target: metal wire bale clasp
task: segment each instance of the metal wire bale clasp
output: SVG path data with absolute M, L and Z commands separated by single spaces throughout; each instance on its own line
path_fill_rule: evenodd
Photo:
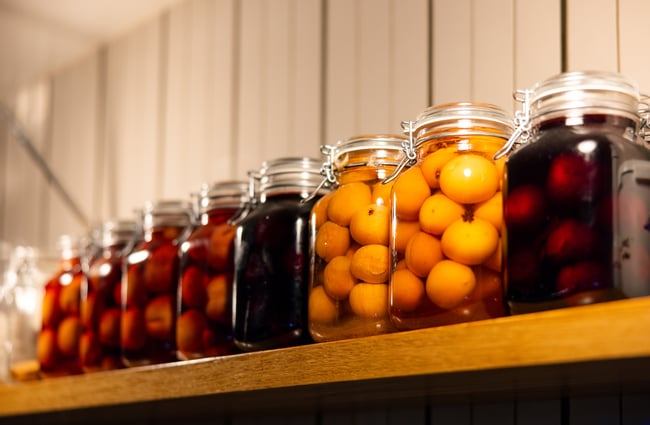
M 642 140 L 646 143 L 650 142 L 650 95 L 641 94 L 640 99 L 638 112 L 640 117 L 639 134 Z
M 256 194 L 256 183 L 261 177 L 261 175 L 254 171 L 247 171 L 248 179 L 248 190 L 247 199 L 245 203 L 239 208 L 227 222 L 231 226 L 237 226 L 255 207 L 257 203 Z
M 414 165 L 417 159 L 417 152 L 415 147 L 414 134 L 414 129 L 415 121 L 410 120 L 408 121 L 402 121 L 401 124 L 403 131 L 409 135 L 409 139 L 402 142 L 402 150 L 404 151 L 405 155 L 395 169 L 382 182 L 383 185 L 389 183 L 397 177 L 405 167 Z
M 301 199 L 300 203 L 306 203 L 313 199 L 324 186 L 327 185 L 334 186 L 337 182 L 334 170 L 334 165 L 336 146 L 324 145 L 320 148 L 321 153 L 327 157 L 321 168 L 319 173 L 325 177 L 314 190 L 305 198 Z
M 512 94 L 515 101 L 522 103 L 522 110 L 515 112 L 514 122 L 516 127 L 514 131 L 506 143 L 494 154 L 493 159 L 496 160 L 506 155 L 511 150 L 514 148 L 515 144 L 522 144 L 526 143 L 530 137 L 530 99 L 533 92 L 534 91 L 526 89 L 524 90 L 517 90 Z

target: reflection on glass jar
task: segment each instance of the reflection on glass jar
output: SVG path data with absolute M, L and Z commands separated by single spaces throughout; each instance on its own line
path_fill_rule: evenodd
M 505 158 L 494 162 L 493 155 L 502 148 L 512 131 L 513 125 L 510 115 L 496 106 L 482 103 L 460 102 L 430 107 L 420 114 L 415 122 L 405 123 L 412 140 L 412 151 L 406 153 L 415 163 L 398 174 L 392 186 L 390 307 L 391 318 L 399 329 L 412 329 L 478 320 L 506 315 L 502 295 L 501 262 L 502 204 L 501 185 Z
M 190 201 L 164 200 L 155 202 L 148 202 L 142 210 L 142 223 L 143 239 L 126 258 L 126 272 L 122 280 L 121 351 L 124 364 L 130 366 L 176 361 L 175 326 L 177 306 L 177 291 L 179 275 L 179 246 L 193 227 L 193 211 Z
M 531 138 L 509 153 L 505 194 L 505 224 L 508 234 L 505 253 L 507 298 L 512 314 L 585 304 L 650 294 L 650 152 L 640 137 L 639 94 L 636 83 L 619 74 L 604 72 L 571 72 L 557 75 L 537 84 L 531 91 L 522 91 L 524 104 L 523 116 L 529 117 Z
M 307 319 L 307 298 L 309 287 L 309 217 L 312 206 L 326 190 L 321 188 L 314 197 L 309 198 L 323 180 L 320 171 L 322 161 L 309 158 L 282 158 L 265 162 L 260 170 L 259 203 L 239 224 L 234 241 L 235 263 L 233 288 L 234 292 L 234 340 L 240 349 L 250 351 L 289 346 L 310 342 Z
M 248 182 L 226 181 L 203 186 L 198 195 L 198 206 L 199 223 L 181 246 L 180 284 L 179 289 L 179 312 L 176 323 L 176 341 L 179 359 L 184 360 L 209 356 L 219 356 L 233 353 L 237 351 L 232 338 L 232 285 L 233 263 L 233 241 L 235 234 L 235 227 L 228 222 L 247 203 Z

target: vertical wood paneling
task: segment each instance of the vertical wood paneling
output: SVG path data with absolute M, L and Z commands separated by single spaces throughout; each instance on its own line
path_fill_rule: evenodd
M 232 72 L 234 8 L 232 0 L 191 0 L 180 4 L 169 13 L 169 24 L 166 83 L 164 150 L 162 197 L 179 198 L 187 197 L 189 193 L 197 191 L 202 183 L 234 178 L 231 159 L 232 155 Z
M 470 405 L 466 404 L 455 404 L 453 405 L 436 405 L 431 408 L 431 425 L 472 425 L 472 409 Z
M 480 403 L 472 406 L 472 425 L 490 425 L 494 424 L 507 425 L 514 425 L 514 401 L 504 401 L 506 402 L 490 403 Z
M 620 401 L 618 396 L 612 396 L 584 397 L 575 397 L 570 400 L 570 425 L 620 425 Z
M 472 100 L 490 103 L 497 105 L 508 110 L 512 110 L 512 96 L 514 77 L 514 63 L 513 46 L 514 40 L 513 15 L 513 0 L 491 0 L 489 1 L 476 1 L 472 3 L 472 79 L 471 83 L 472 91 Z
M 161 151 L 163 144 L 160 139 L 159 117 L 162 97 L 160 90 L 160 20 L 155 20 L 137 29 L 111 44 L 108 49 L 107 57 L 106 142 L 115 160 L 108 169 L 110 173 L 105 180 L 105 187 L 101 189 L 106 195 L 107 203 L 116 198 L 116 205 L 108 204 L 108 214 L 115 217 L 133 217 L 133 209 L 141 207 L 146 200 L 160 198 L 162 194 L 162 186 Z
M 627 394 L 622 396 L 621 401 L 622 425 L 646 425 L 650 424 L 650 394 Z
M 491 103 L 502 107 L 508 110 L 512 110 L 512 94 L 514 78 L 514 17 L 513 1 L 507 0 L 494 0 L 475 2 L 468 0 L 455 1 L 447 0 L 433 0 L 433 65 L 433 96 L 434 104 L 462 101 L 475 101 Z
M 321 74 L 308 76 L 303 70 L 313 69 L 319 66 L 320 57 L 312 52 L 320 50 L 321 40 L 319 28 L 321 18 L 317 1 L 280 0 L 271 3 L 263 0 L 247 0 L 240 3 L 241 11 L 239 62 L 237 136 L 236 172 L 244 177 L 247 170 L 258 169 L 262 161 L 279 157 L 300 155 L 317 156 L 320 140 L 312 140 L 317 137 L 321 99 L 318 91 L 321 81 Z M 314 97 L 303 96 L 302 86 L 311 86 Z M 294 125 L 298 121 L 304 123 L 311 122 L 313 127 L 309 129 Z M 302 139 L 313 139 L 304 143 Z
M 15 244 L 23 244 L 39 246 L 46 246 L 50 242 L 47 238 L 47 227 L 49 211 L 49 190 L 47 180 L 19 142 L 10 133 L 6 139 L 6 162 L 3 171 L 5 176 L 4 197 L 4 236 L 6 240 Z M 42 156 L 47 157 L 49 150 L 49 134 L 51 90 L 49 81 L 44 80 L 19 90 L 13 105 L 7 105 L 13 112 L 14 117 L 19 125 Z
M 390 101 L 388 105 L 388 114 L 391 124 L 386 130 L 393 131 L 400 131 L 399 122 L 406 120 L 413 119 L 430 104 L 430 89 L 429 74 L 430 68 L 429 45 L 429 0 L 423 0 L 391 1 L 389 15 L 391 22 L 390 45 L 394 52 L 389 76 L 390 86 Z
M 85 60 L 58 73 L 53 79 L 51 140 L 48 158 L 51 169 L 66 189 L 73 200 L 82 210 L 89 222 L 84 222 L 75 216 L 58 192 L 48 191 L 50 210 L 46 217 L 48 221 L 48 231 L 47 240 L 51 245 L 61 234 L 82 235 L 87 233 L 89 224 L 99 219 L 100 207 L 94 201 L 99 179 L 97 163 L 97 127 L 98 63 L 97 56 L 93 55 Z
M 330 143 L 363 133 L 401 132 L 400 122 L 411 117 L 427 106 L 428 98 L 426 91 L 428 70 L 426 60 L 428 56 L 426 19 L 428 8 L 426 1 L 366 0 L 329 0 L 328 4 L 328 28 L 326 77 L 327 81 L 326 140 Z
M 560 1 L 515 0 L 514 37 L 514 89 L 523 89 L 530 88 L 537 82 L 561 72 L 562 51 L 561 30 L 561 12 Z M 520 109 L 516 105 L 515 110 Z
M 648 40 L 650 40 L 650 27 L 647 23 L 650 12 L 650 3 L 646 0 L 619 0 L 619 38 L 620 72 L 636 80 L 644 94 L 650 93 L 650 56 L 647 52 Z
M 434 105 L 456 101 L 471 100 L 472 94 L 472 75 L 471 71 L 472 59 L 472 15 L 471 0 L 432 0 L 433 4 L 432 13 L 432 43 L 433 49 L 432 96 Z
M 618 71 L 617 57 L 617 0 L 567 0 L 567 71 L 596 70 Z
M 516 416 L 515 423 L 519 424 L 534 425 L 560 425 L 562 420 L 561 413 L 561 402 L 558 398 L 553 400 L 537 400 L 517 401 L 516 410 Z

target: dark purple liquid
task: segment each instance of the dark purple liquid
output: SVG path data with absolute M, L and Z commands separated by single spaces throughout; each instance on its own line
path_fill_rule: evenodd
M 309 214 L 316 199 L 301 204 L 298 195 L 287 194 L 269 197 L 266 202 L 254 209 L 240 224 L 235 240 L 234 305 L 234 340 L 241 349 L 249 351 L 303 344 L 311 341 L 307 327 L 307 298 L 309 287 Z
M 622 137 L 626 128 L 634 128 L 632 121 L 600 115 L 583 117 L 585 125 L 567 127 L 561 119 L 542 126 L 536 141 L 512 153 L 507 162 L 505 199 L 506 253 L 505 257 L 506 297 L 513 313 L 538 310 L 650 294 L 648 275 L 650 244 L 650 233 L 647 227 L 650 208 L 650 181 L 641 178 L 650 160 L 650 150 Z

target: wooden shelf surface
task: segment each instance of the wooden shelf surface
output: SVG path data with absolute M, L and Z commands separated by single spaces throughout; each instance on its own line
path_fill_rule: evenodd
M 592 305 L 392 334 L 222 357 L 19 383 L 0 386 L 0 417 L 46 414 L 63 411 L 105 408 L 117 412 L 116 406 L 153 410 L 167 414 L 163 406 L 209 405 L 212 411 L 229 412 L 253 408 L 291 408 L 295 406 L 333 406 L 375 401 L 463 397 L 505 393 L 521 396 L 543 390 L 570 391 L 582 388 L 624 388 L 629 385 L 650 388 L 650 315 L 650 297 Z

